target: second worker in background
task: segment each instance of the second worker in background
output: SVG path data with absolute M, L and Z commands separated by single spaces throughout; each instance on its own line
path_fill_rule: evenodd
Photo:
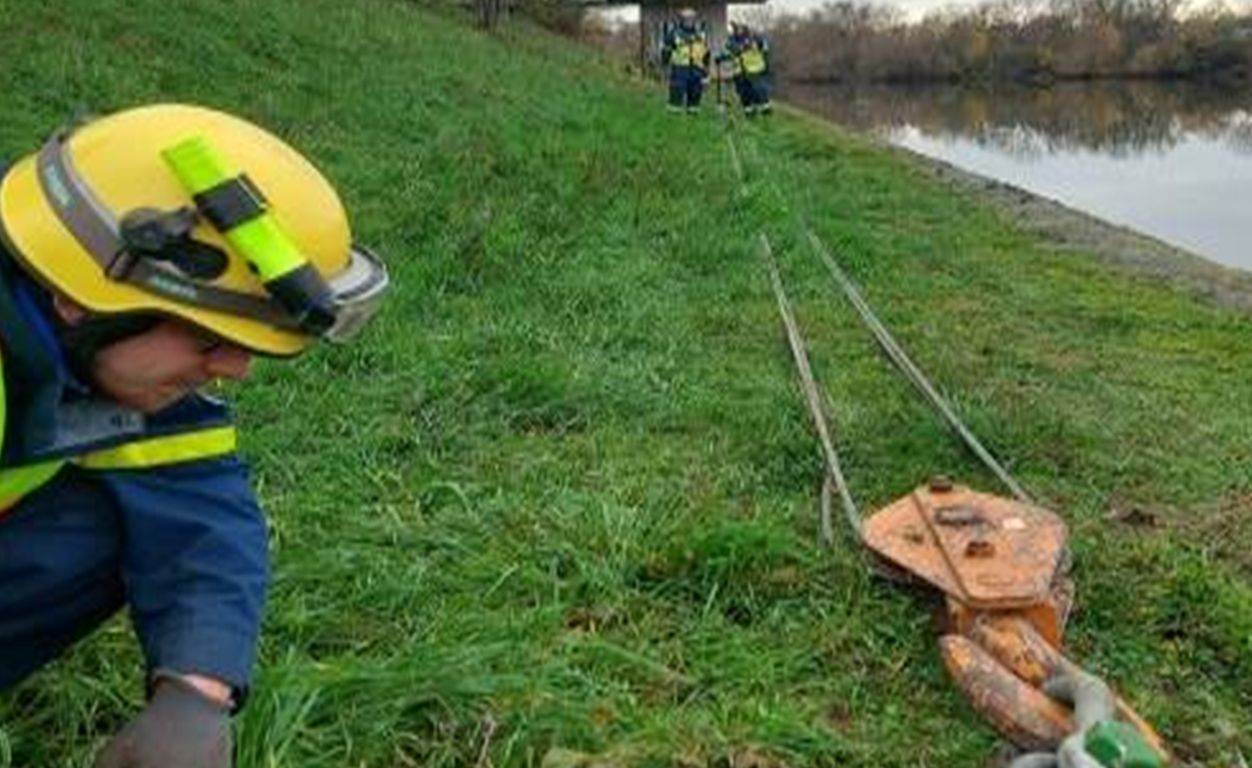
M 733 65 L 733 80 L 745 115 L 752 117 L 758 114 L 768 114 L 772 109 L 769 96 L 769 45 L 765 37 L 753 31 L 747 24 L 740 22 L 731 22 L 731 33 L 717 61 L 731 61 Z

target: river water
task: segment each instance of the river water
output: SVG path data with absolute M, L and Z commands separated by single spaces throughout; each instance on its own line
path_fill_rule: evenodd
M 1227 266 L 1252 271 L 1252 91 L 1135 82 L 1114 84 L 1066 83 L 1047 89 L 1012 88 L 980 92 L 953 87 L 847 89 L 840 87 L 785 85 L 779 95 L 790 103 L 854 129 L 871 132 L 900 145 L 1064 203 L 1114 223 L 1128 226 Z

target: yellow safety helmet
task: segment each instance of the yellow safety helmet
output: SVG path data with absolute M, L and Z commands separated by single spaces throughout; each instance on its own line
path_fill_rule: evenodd
M 135 108 L 56 133 L 38 152 L 21 160 L 0 182 L 0 233 L 16 258 L 42 283 L 96 315 L 157 314 L 177 317 L 251 351 L 267 355 L 294 356 L 319 337 L 337 341 L 353 337 L 375 312 L 389 282 L 386 268 L 372 253 L 352 242 L 346 212 L 333 188 L 317 169 L 283 141 L 247 121 L 208 108 L 169 104 Z

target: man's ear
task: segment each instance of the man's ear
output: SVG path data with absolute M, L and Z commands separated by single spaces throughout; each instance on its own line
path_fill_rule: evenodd
M 70 325 L 76 324 L 88 315 L 88 311 L 68 298 L 58 293 L 53 293 L 53 307 L 63 321 Z

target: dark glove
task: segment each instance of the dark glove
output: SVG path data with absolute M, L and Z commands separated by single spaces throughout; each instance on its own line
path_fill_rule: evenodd
M 153 696 L 143 711 L 130 722 L 109 742 L 98 756 L 93 768 L 231 768 L 231 740 L 228 708 L 210 699 L 188 683 L 174 676 L 164 676 L 159 679 Z

